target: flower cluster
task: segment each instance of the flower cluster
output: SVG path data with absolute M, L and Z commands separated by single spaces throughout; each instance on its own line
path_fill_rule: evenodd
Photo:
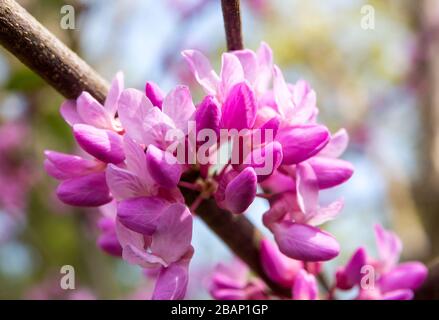
M 45 168 L 50 175 L 61 181 L 57 189 L 58 198 L 68 204 L 76 206 L 90 206 L 101 207 L 102 215 L 98 225 L 102 232 L 98 242 L 100 248 L 113 255 L 122 255 L 125 260 L 145 268 L 158 269 L 158 276 L 153 296 L 154 299 L 181 299 L 186 291 L 188 266 L 193 253 L 191 244 L 192 232 L 192 215 L 184 203 L 183 197 L 177 186 L 183 169 L 179 164 L 169 164 L 166 160 L 169 155 L 159 148 L 164 140 L 160 135 L 166 131 L 166 125 L 175 126 L 183 125 L 188 120 L 181 117 L 182 103 L 185 98 L 189 114 L 195 110 L 186 87 L 178 87 L 165 97 L 155 86 L 147 85 L 146 93 L 132 89 L 124 90 L 122 74 L 118 74 L 112 83 L 110 91 L 103 106 L 85 91 L 76 101 L 66 101 L 61 108 L 61 113 L 67 123 L 72 126 L 74 136 L 79 145 L 91 157 L 88 158 L 46 150 Z
M 348 180 L 353 172 L 353 166 L 348 162 L 338 159 L 348 144 L 347 131 L 341 130 L 332 136 L 325 126 L 317 123 L 316 94 L 304 80 L 291 85 L 286 82 L 280 69 L 274 65 L 271 49 L 263 42 L 257 52 L 242 50 L 223 54 L 220 76 L 215 73 L 206 57 L 197 51 L 191 50 L 182 52 L 197 79 L 207 95 L 204 101 L 209 100 L 208 112 L 203 110 L 203 103 L 197 111 L 197 124 L 204 128 L 207 126 L 216 131 L 223 129 L 248 130 L 247 137 L 253 137 L 256 132 L 262 133 L 258 143 L 253 143 L 246 151 L 242 144 L 236 143 L 239 149 L 234 153 L 240 155 L 241 162 L 233 163 L 233 168 L 220 177 L 216 197 L 218 204 L 235 213 L 243 212 L 252 202 L 256 194 L 257 181 L 269 196 L 271 208 L 264 215 L 264 225 L 272 231 L 281 252 L 291 258 L 304 261 L 325 261 L 336 257 L 339 252 L 339 245 L 333 236 L 315 227 L 332 219 L 339 213 L 343 206 L 342 200 L 338 200 L 325 207 L 318 205 L 319 190 L 334 187 Z M 267 166 L 271 169 L 262 172 L 261 168 Z M 267 137 L 266 132 L 271 132 L 271 138 Z
M 348 135 L 344 129 L 332 135 L 326 126 L 317 123 L 316 94 L 305 81 L 288 84 L 278 67 L 273 64 L 271 49 L 263 42 L 257 52 L 242 50 L 223 54 L 220 75 L 213 70 L 207 58 L 196 50 L 187 50 L 182 53 L 196 79 L 203 88 L 206 94 L 198 105 L 194 105 L 189 88 L 179 85 L 166 94 L 154 83 L 148 81 L 144 91 L 124 88 L 122 75 L 118 74 L 113 81 L 105 103 L 101 104 L 85 91 L 75 100 L 66 101 L 61 107 L 61 114 L 72 129 L 76 141 L 88 157 L 46 151 L 45 167 L 49 174 L 60 181 L 57 191 L 58 198 L 69 205 L 100 207 L 102 214 L 98 227 L 102 231 L 97 243 L 105 251 L 158 274 L 152 299 L 180 299 L 184 297 L 188 280 L 188 266 L 194 251 L 191 245 L 193 215 L 202 201 L 212 198 L 218 206 L 235 214 L 243 214 L 258 195 L 269 199 L 270 209 L 264 214 L 263 223 L 273 234 L 277 245 L 264 241 L 261 249 L 267 274 L 286 287 L 293 287 L 293 297 L 310 298 L 318 297 L 315 280 L 310 270 L 318 273 L 322 261 L 331 260 L 339 254 L 339 245 L 333 236 L 317 227 L 336 216 L 344 206 L 341 199 L 323 207 L 319 203 L 319 191 L 342 184 L 352 176 L 353 168 L 349 162 L 338 159 L 348 144 Z M 211 291 L 215 297 L 261 298 L 266 296 L 265 285 L 259 281 L 234 283 L 235 276 L 217 276 Z M 199 194 L 194 201 L 183 198 L 183 188 Z M 273 268 L 265 265 L 271 260 Z M 257 195 L 258 187 L 264 191 Z
M 312 263 L 291 259 L 280 252 L 276 245 L 267 239 L 262 240 L 260 260 L 266 274 L 275 283 L 291 292 L 292 299 L 299 300 L 334 299 L 337 291 L 344 291 L 356 288 L 353 298 L 363 300 L 407 300 L 412 299 L 414 290 L 422 284 L 427 275 L 427 268 L 420 262 L 407 262 L 397 265 L 402 247 L 399 238 L 391 232 L 383 229 L 380 225 L 375 225 L 375 235 L 380 259 L 375 259 L 367 255 L 364 248 L 357 249 L 345 266 L 339 267 L 330 287 L 326 288 L 326 294 L 319 293 L 318 276 L 323 277 L 322 271 L 322 263 Z M 210 279 L 210 293 L 216 299 L 228 300 L 249 299 L 281 299 L 290 298 L 271 292 L 260 279 L 251 276 L 248 269 L 238 260 L 227 266 L 219 264 Z

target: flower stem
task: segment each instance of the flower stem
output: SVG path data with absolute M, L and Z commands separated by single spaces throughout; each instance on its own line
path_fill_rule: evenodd
M 227 44 L 228 51 L 240 50 L 243 49 L 243 42 L 241 26 L 240 5 L 240 0 L 222 0 L 221 2 L 225 29 Z

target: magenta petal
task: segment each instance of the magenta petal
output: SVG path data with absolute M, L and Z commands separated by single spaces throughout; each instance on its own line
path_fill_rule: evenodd
M 277 134 L 279 128 L 280 122 L 279 117 L 275 116 L 263 124 L 260 128 L 259 128 L 255 130 L 259 131 L 260 136 L 261 144 L 268 142 L 272 142 L 275 138 Z
M 129 245 L 124 246 L 122 256 L 123 254 L 123 259 L 131 264 L 138 265 L 144 268 L 154 268 L 168 265 L 161 258 L 148 252 L 144 248 L 140 248 L 133 245 L 127 244 Z
M 349 137 L 347 132 L 345 129 L 341 129 L 335 133 L 331 138 L 329 142 L 325 147 L 318 155 L 324 157 L 337 158 L 343 154 L 347 147 L 349 142 Z
M 76 106 L 76 101 L 74 100 L 67 100 L 61 104 L 60 111 L 61 115 L 67 123 L 71 126 L 72 126 L 78 123 L 82 123 L 84 122 L 80 115 L 78 114 Z
M 122 248 L 119 242 L 115 233 L 103 233 L 98 239 L 97 243 L 100 248 L 105 252 L 113 256 L 119 257 L 122 256 Z
M 347 263 L 345 267 L 339 269 L 336 274 L 336 282 L 337 288 L 344 290 L 348 290 L 352 289 L 355 285 L 359 285 L 363 275 L 361 272 L 362 267 L 367 264 L 367 257 L 366 252 L 364 248 L 359 248 L 352 256 L 348 263 Z
M 409 289 L 414 290 L 421 286 L 425 280 L 428 274 L 428 270 L 425 265 L 419 262 L 406 262 L 400 264 L 387 273 L 381 276 L 379 280 L 379 285 L 382 292 L 388 292 L 397 290 L 402 289 Z
M 402 290 L 398 290 L 386 293 L 382 297 L 383 300 L 412 300 L 414 295 L 413 291 L 408 289 L 404 289 Z
M 303 162 L 305 163 L 298 164 L 296 170 L 296 179 L 297 201 L 300 208 L 303 213 L 307 214 L 311 214 L 317 211 L 318 205 L 318 184 L 316 175 L 311 166 L 307 162 Z
M 100 129 L 88 125 L 78 124 L 73 126 L 74 135 L 79 145 L 87 152 L 103 162 L 116 164 L 122 162 L 125 158 L 122 141 L 122 137 L 113 131 Z
M 145 91 L 146 95 L 154 106 L 161 108 L 162 106 L 163 101 L 164 97 L 164 93 L 163 92 L 158 85 L 153 82 L 150 81 L 146 83 L 145 87 Z
M 195 111 L 195 107 L 193 103 L 190 91 L 188 87 L 181 85 L 179 85 L 165 96 L 162 106 L 163 113 L 167 115 L 175 124 L 176 128 L 181 130 L 185 133 L 187 133 L 189 122 L 193 118 Z
M 283 221 L 283 222 L 274 224 L 273 229 L 275 239 L 281 252 L 289 257 L 297 260 L 314 262 L 330 260 L 338 256 L 340 249 L 339 244 L 332 235 L 317 228 L 308 225 Z
M 117 213 L 119 221 L 128 228 L 136 232 L 147 235 L 152 235 L 156 229 L 160 215 L 166 209 L 169 204 L 160 198 L 154 197 L 139 197 L 125 200 L 118 203 Z
M 144 143 L 143 139 L 144 137 L 144 123 L 153 108 L 151 101 L 147 98 L 143 92 L 135 89 L 125 89 L 120 96 L 118 104 L 118 113 L 119 119 L 128 136 L 140 143 Z
M 311 166 L 316 174 L 318 181 L 319 188 L 322 189 L 330 188 L 336 186 L 345 182 L 352 176 L 354 169 L 351 163 L 343 160 L 330 158 L 318 157 L 312 157 L 308 162 Z
M 252 128 L 256 119 L 257 105 L 254 93 L 247 83 L 243 82 L 237 84 L 232 87 L 223 104 L 222 123 L 223 128 L 230 129 L 235 129 L 239 130 Z
M 115 76 L 111 84 L 111 86 L 108 94 L 105 101 L 104 106 L 104 107 L 108 113 L 110 115 L 114 117 L 116 113 L 118 105 L 118 101 L 122 92 L 124 88 L 124 77 L 122 72 L 118 72 Z
M 282 160 L 282 146 L 276 141 L 264 145 L 264 147 L 257 149 L 253 150 L 247 157 L 244 161 L 244 166 L 250 166 L 255 169 L 255 171 L 258 177 L 258 182 L 261 182 L 268 178 L 281 164 Z
M 49 175 L 55 178 L 65 180 L 63 179 L 67 179 L 82 176 L 94 172 L 98 171 L 103 168 L 103 164 L 99 162 L 92 160 L 88 160 L 78 156 L 48 150 L 44 152 L 48 162 L 46 166 Z
M 80 177 L 67 180 L 61 182 L 57 189 L 57 195 L 60 200 L 67 204 L 75 206 L 86 206 L 92 207 L 104 205 L 112 200 L 105 179 L 105 173 L 101 172 L 102 173 L 95 173 Z
M 303 266 L 302 262 L 288 258 L 280 252 L 276 245 L 272 243 L 267 239 L 263 239 L 261 243 L 260 252 L 261 256 L 260 257 L 262 266 L 267 276 L 273 281 L 287 288 L 291 286 L 297 273 Z
M 223 288 L 244 289 L 248 282 L 249 269 L 241 260 L 235 259 L 226 263 L 220 263 L 216 266 L 211 278 L 211 288 L 219 289 Z
M 310 125 L 301 125 L 287 128 L 279 131 L 276 138 L 282 145 L 283 149 L 283 164 L 288 165 L 300 163 L 316 154 L 328 143 L 330 136 L 329 132 L 326 127 L 319 125 L 308 124 Z
M 230 89 L 236 84 L 244 81 L 244 72 L 241 64 L 239 59 L 235 55 L 225 52 L 222 56 L 222 63 L 220 75 L 221 83 L 221 96 L 226 97 Z
M 197 133 L 204 129 L 211 129 L 219 137 L 220 126 L 221 114 L 221 110 L 220 108 L 212 96 L 206 96 L 198 106 L 196 112 L 195 117 Z
M 229 301 L 238 300 L 246 300 L 248 297 L 245 291 L 246 290 L 241 289 L 215 288 L 211 288 L 209 291 L 212 296 L 215 300 L 231 300 Z
M 128 198 L 136 197 L 149 194 L 148 190 L 148 186 L 136 175 L 129 171 L 125 169 L 120 168 L 114 165 L 110 164 L 107 168 L 106 173 L 106 177 L 107 183 L 112 194 L 116 200 L 120 200 Z
M 394 232 L 384 229 L 381 225 L 377 224 L 374 227 L 376 242 L 381 264 L 384 271 L 388 271 L 396 265 L 399 260 L 400 254 L 402 250 L 402 244 L 400 239 Z
M 224 204 L 225 208 L 229 210 L 233 213 L 241 213 L 245 211 L 251 204 L 256 196 L 257 186 L 257 177 L 255 172 L 253 168 L 250 167 L 245 169 L 234 178 L 227 186 L 225 190 L 225 195 Z
M 196 50 L 186 50 L 182 52 L 183 56 L 188 63 L 192 72 L 194 75 L 197 81 L 205 90 L 207 94 L 216 95 L 217 91 L 220 81 L 219 77 L 212 68 L 210 63 L 208 59 L 200 52 Z
M 152 238 L 151 249 L 152 253 L 162 258 L 166 263 L 170 264 L 178 260 L 189 250 L 192 237 L 192 216 L 188 208 L 182 204 L 177 203 L 171 205 L 162 213 L 156 230 Z
M 152 297 L 152 300 L 182 300 L 186 293 L 188 281 L 188 271 L 190 259 L 192 255 L 191 251 L 188 256 L 189 257 L 185 257 L 179 261 L 172 264 L 167 267 L 162 269 L 157 279 Z
M 241 65 L 244 72 L 245 79 L 247 79 L 250 83 L 254 83 L 258 75 L 258 63 L 256 55 L 252 50 L 244 49 L 242 50 L 233 51 L 232 54 L 236 56 L 239 60 Z
M 298 273 L 294 282 L 294 285 L 292 289 L 292 295 L 294 300 L 317 300 L 318 296 L 318 289 L 317 282 L 315 278 L 312 274 L 309 274 L 303 269 Z
M 178 163 L 176 158 L 170 153 L 159 149 L 153 145 L 149 145 L 146 154 L 146 162 L 148 171 L 152 178 L 161 186 L 165 188 L 170 189 L 176 187 L 180 179 L 182 172 L 181 165 Z
M 77 99 L 77 111 L 78 113 L 84 121 L 86 123 L 92 126 L 103 129 L 108 129 L 112 128 L 112 118 L 102 105 L 93 97 L 87 92 L 83 92 Z

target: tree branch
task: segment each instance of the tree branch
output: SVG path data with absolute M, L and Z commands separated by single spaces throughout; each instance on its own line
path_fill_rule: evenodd
M 240 7 L 240 0 L 221 0 L 225 31 L 226 35 L 227 45 L 228 51 L 240 50 L 244 48 L 243 44 L 241 24 Z
M 0 43 L 33 71 L 42 77 L 61 94 L 67 98 L 76 98 L 83 91 L 87 91 L 102 103 L 108 91 L 108 83 L 102 78 L 88 65 L 46 29 L 23 8 L 12 0 L 0 0 Z M 259 257 L 261 234 L 245 216 L 232 214 L 219 208 L 213 200 L 206 200 L 201 204 L 197 213 L 202 220 L 228 245 L 230 249 L 246 263 L 256 275 L 263 279 L 273 291 L 285 296 L 289 296 L 289 291 L 278 286 L 269 279 L 263 271 Z M 242 47 L 240 38 L 235 44 L 236 39 L 234 34 L 231 40 L 233 44 L 232 48 L 238 49 Z M 190 191 L 183 190 L 187 200 L 193 199 L 194 194 Z M 234 7 L 226 3 L 227 11 Z M 235 12 L 239 18 L 239 7 Z M 239 1 L 230 1 L 236 5 Z
M 12 0 L 0 0 L 0 43 L 23 63 L 38 74 L 60 93 L 67 98 L 75 98 L 83 91 L 87 91 L 101 101 L 103 101 L 108 90 L 108 83 L 102 78 L 87 64 L 45 28 L 23 8 L 16 2 Z

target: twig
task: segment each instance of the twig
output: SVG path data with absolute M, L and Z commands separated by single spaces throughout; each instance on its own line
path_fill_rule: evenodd
M 60 93 L 67 98 L 75 98 L 83 91 L 87 91 L 99 100 L 102 101 L 105 97 L 108 90 L 108 83 L 102 78 L 87 64 L 45 28 L 23 8 L 13 0 L 0 0 L 0 43 L 23 63 L 38 74 Z
M 226 35 L 228 52 L 229 51 L 239 50 L 243 49 L 243 42 L 241 25 L 240 6 L 240 0 L 221 0 L 225 31 Z

